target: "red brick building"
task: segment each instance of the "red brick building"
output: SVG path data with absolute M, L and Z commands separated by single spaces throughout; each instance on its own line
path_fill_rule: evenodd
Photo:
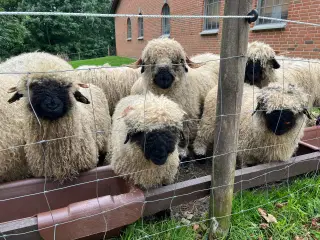
M 137 58 L 148 41 L 154 38 L 163 37 L 168 37 L 173 38 L 181 43 L 189 55 L 207 52 L 219 53 L 223 19 L 214 18 L 208 19 L 199 18 L 197 19 L 139 18 L 127 18 L 119 17 L 115 19 L 116 45 L 117 55 Z M 252 24 L 249 37 L 249 41 L 259 40 L 268 43 L 278 52 L 285 53 L 284 55 L 308 58 L 320 58 L 320 27 L 292 23 L 276 22 L 258 19 L 258 21 Z M 136 14 L 147 15 L 151 14 L 180 15 L 224 15 L 224 0 L 113 0 L 112 5 L 112 12 L 120 14 Z M 259 11 L 259 15 L 262 16 L 294 20 L 316 23 L 320 24 L 320 0 L 253 0 L 253 7 Z

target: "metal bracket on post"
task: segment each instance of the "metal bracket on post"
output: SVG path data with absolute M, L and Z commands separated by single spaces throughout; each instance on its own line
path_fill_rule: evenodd
M 259 15 L 257 10 L 255 9 L 252 10 L 252 11 L 247 14 L 247 16 L 252 16 L 253 14 L 253 18 L 248 18 L 246 19 L 249 24 L 250 24 L 254 22 L 258 19 Z

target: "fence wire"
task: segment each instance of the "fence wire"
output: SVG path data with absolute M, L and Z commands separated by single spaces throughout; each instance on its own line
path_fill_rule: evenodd
M 286 184 L 290 189 L 290 168 L 295 166 L 298 163 L 302 163 L 310 160 L 302 160 L 296 161 L 297 156 L 293 156 L 290 163 L 286 166 L 266 172 L 254 177 L 247 179 L 243 179 L 245 168 L 239 169 L 240 175 L 240 180 L 235 182 L 231 185 L 226 185 L 191 191 L 182 194 L 177 193 L 178 185 L 174 185 L 173 194 L 169 197 L 164 197 L 159 199 L 151 200 L 128 202 L 115 208 L 106 210 L 101 206 L 99 194 L 99 182 L 113 179 L 126 177 L 130 175 L 147 171 L 152 169 L 146 169 L 139 171 L 108 177 L 99 177 L 98 169 L 95 167 L 95 178 L 94 180 L 71 184 L 65 186 L 61 185 L 55 189 L 47 188 L 48 181 L 52 181 L 47 178 L 46 167 L 45 168 L 43 191 L 14 197 L 0 199 L 0 204 L 5 202 L 17 200 L 39 195 L 44 195 L 54 225 L 43 228 L 19 233 L 14 233 L 6 234 L 0 230 L 0 238 L 6 240 L 15 237 L 24 235 L 47 229 L 54 228 L 53 240 L 57 239 L 57 230 L 59 226 L 84 219 L 92 218 L 96 216 L 102 215 L 105 223 L 104 239 L 107 235 L 108 230 L 108 213 L 120 208 L 128 206 L 133 203 L 143 203 L 141 214 L 142 217 L 147 204 L 170 200 L 169 207 L 172 213 L 175 199 L 192 195 L 202 192 L 208 192 L 213 189 L 229 186 L 235 186 L 240 184 L 241 204 L 241 211 L 232 213 L 231 216 L 253 211 L 260 207 L 263 207 L 269 204 L 273 204 L 282 200 L 290 198 L 293 194 L 310 189 L 315 187 L 319 188 L 319 184 L 311 184 L 304 187 L 283 197 L 277 199 L 273 199 L 264 204 L 250 208 L 246 208 L 243 204 L 243 184 L 263 177 L 265 181 L 264 185 L 268 195 L 268 175 L 278 172 L 287 171 Z M 83 186 L 92 183 L 96 183 L 95 193 L 100 212 L 72 220 L 56 223 L 52 211 L 54 211 L 50 204 L 48 194 L 79 186 Z M 141 15 L 129 14 L 102 14 L 80 13 L 35 12 L 0 12 L 1 15 L 56 16 L 95 17 L 141 17 Z M 291 145 L 291 141 L 286 143 L 269 145 L 245 149 L 238 149 L 227 153 L 217 154 L 216 146 L 212 151 L 212 155 L 201 158 L 191 159 L 180 163 L 175 183 L 179 183 L 179 179 L 183 170 L 182 165 L 187 163 L 192 164 L 202 160 L 211 160 L 216 157 L 249 151 L 269 148 L 273 148 L 286 145 Z M 44 165 L 49 164 L 50 160 L 46 155 L 46 149 L 43 144 L 58 141 L 65 141 L 72 138 L 86 137 L 84 135 L 61 136 L 53 139 L 42 139 L 38 141 L 22 145 L 13 146 L 4 149 L 0 149 L 0 152 L 13 150 L 33 145 L 40 145 L 42 149 Z M 106 69 L 111 70 L 125 67 L 106 67 L 90 67 L 86 69 L 63 70 L 59 71 L 43 72 L 0 72 L 0 76 L 11 75 L 24 75 L 29 76 L 35 73 L 50 73 L 54 74 L 67 72 L 86 71 L 90 71 L 91 79 L 95 79 L 95 71 L 102 69 Z M 145 234 L 145 236 L 137 239 L 152 238 L 170 231 L 187 227 L 193 226 L 194 224 L 205 223 L 213 220 L 218 225 L 217 218 L 206 218 L 206 219 L 178 225 L 173 228 L 151 234 Z M 144 18 L 176 18 L 180 19 L 191 18 L 251 18 L 251 16 L 195 16 L 173 15 L 168 16 L 158 15 L 143 15 Z M 96 129 L 88 134 L 93 135 L 96 143 L 99 134 L 105 134 L 104 129 L 97 129 L 96 121 L 95 102 L 91 102 L 93 123 Z M 226 114 L 218 116 L 212 116 L 212 121 L 219 117 L 223 118 L 236 115 L 240 116 L 251 115 L 256 111 L 266 112 L 266 110 L 255 110 L 255 103 L 251 111 L 244 111 L 234 114 Z M 309 25 L 319 27 L 320 24 L 264 17 L 258 17 L 264 19 L 280 21 L 291 23 Z M 30 85 L 28 80 L 28 101 L 39 124 L 39 132 L 43 128 L 41 121 L 33 107 L 30 97 Z M 284 58 L 279 61 L 308 62 L 310 67 L 310 63 L 320 63 L 316 60 Z M 213 61 L 219 61 L 238 58 L 247 58 L 247 56 L 233 56 L 226 58 L 222 58 L 215 60 L 205 61 L 202 63 L 207 63 Z M 320 158 L 316 157 L 313 161 L 317 162 L 314 177 L 318 174 L 320 163 Z M 199 122 L 201 119 L 186 119 L 182 122 Z M 307 141 L 316 140 L 320 141 L 320 136 L 304 140 Z M 95 155 L 97 160 L 99 154 L 97 146 Z M 144 194 L 147 196 L 151 193 L 147 189 Z M 255 97 L 255 93 L 253 93 L 245 97 Z M 91 89 L 89 87 L 89 93 L 93 101 Z M 298 136 L 290 140 L 294 142 Z M 315 107 L 306 108 L 310 111 Z M 283 87 L 286 81 L 283 77 Z M 153 64 L 144 66 L 156 66 Z M 218 137 L 221 132 L 218 129 Z M 310 74 L 313 69 L 309 68 Z M 304 127 L 302 122 L 300 128 Z M 11 222 L 17 222 L 20 220 L 15 220 Z M 172 64 L 175 66 L 180 64 Z M 283 72 L 287 70 L 283 68 Z

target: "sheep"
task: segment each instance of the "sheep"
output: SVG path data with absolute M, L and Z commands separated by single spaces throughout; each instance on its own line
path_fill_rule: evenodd
M 90 67 L 86 66 L 82 67 L 75 72 L 76 76 L 80 81 L 92 83 L 101 88 L 102 88 L 108 101 L 109 107 L 109 111 L 111 116 L 113 115 L 114 109 L 118 101 L 124 97 L 130 95 L 131 88 L 136 80 L 140 77 L 141 73 L 140 74 L 140 69 L 132 69 L 127 67 L 105 68 L 111 66 L 104 64 L 103 67 L 90 69 Z M 80 70 L 85 68 L 83 67 L 88 67 L 90 70 Z
M 178 145 L 182 147 L 185 144 L 183 132 L 183 119 L 185 112 L 175 103 L 163 95 L 159 96 L 147 92 L 146 96 L 138 95 L 130 95 L 120 100 L 116 107 L 112 120 L 113 121 L 111 142 L 112 150 L 111 165 L 115 173 L 124 177 L 131 183 L 145 189 L 149 189 L 164 184 L 169 184 L 173 182 L 179 166 Z
M 320 80 L 320 60 L 297 58 L 286 58 L 282 56 L 278 56 L 278 60 L 282 62 L 282 66 L 276 73 L 277 78 L 279 83 L 283 83 L 287 84 L 291 83 L 296 85 L 303 89 L 306 93 L 310 94 L 309 103 L 309 107 L 319 107 L 320 101 L 320 88 L 319 84 Z
M 131 90 L 131 94 L 144 94 L 149 91 L 157 95 L 163 94 L 178 104 L 187 113 L 184 131 L 186 136 L 189 136 L 189 143 L 192 144 L 197 131 L 197 122 L 201 115 L 201 108 L 208 90 L 216 85 L 219 79 L 212 74 L 212 70 L 206 63 L 196 63 L 189 59 L 180 43 L 172 39 L 164 39 L 163 38 L 150 40 L 144 49 L 140 58 L 134 63 L 130 67 L 134 68 L 141 67 L 142 76 L 136 81 Z M 187 150 L 180 150 L 180 157 L 185 158 L 187 154 Z
M 0 64 L 0 82 L 1 80 L 0 89 L 1 102 L 0 115 L 0 123 L 2 127 L 2 131 L 0 135 L 0 149 L 1 147 L 0 156 L 0 182 L 12 181 L 26 178 L 30 176 L 27 166 L 26 158 L 23 145 L 25 144 L 23 129 L 24 124 L 23 117 L 23 105 L 19 102 L 15 102 L 10 105 L 7 100 L 7 92 L 9 88 L 18 83 L 23 75 L 18 73 L 37 71 L 48 70 L 53 70 L 54 68 L 66 70 L 70 70 L 72 69 L 71 65 L 64 61 L 60 58 L 46 53 L 38 52 L 34 52 L 32 53 L 25 53 L 10 58 Z M 52 61 L 47 62 L 46 59 L 51 59 Z
M 40 73 L 31 73 L 20 77 L 19 81 L 14 84 L 9 90 L 10 93 L 14 93 L 8 101 L 11 105 L 21 99 L 23 127 L 25 145 L 24 150 L 29 171 L 35 177 L 46 177 L 61 182 L 75 178 L 80 171 L 84 171 L 96 167 L 97 163 L 97 152 L 104 158 L 108 151 L 108 140 L 111 128 L 111 119 L 109 113 L 107 100 L 102 90 L 92 84 L 88 85 L 77 81 L 67 72 L 61 72 L 51 73 L 47 71 L 73 70 L 70 65 L 66 65 L 65 61 L 49 54 L 41 53 L 34 53 L 26 57 L 23 55 L 16 57 L 16 61 L 23 66 L 33 66 L 29 69 Z M 96 131 L 102 131 L 102 133 L 96 133 Z M 38 54 L 42 55 L 37 58 Z M 29 63 L 24 62 L 31 60 Z M 32 59 L 32 55 L 36 57 Z
M 280 68 L 280 65 L 276 58 L 275 51 L 268 44 L 258 41 L 248 43 L 247 56 L 248 57 L 245 72 L 245 78 L 244 82 L 253 85 L 257 86 L 260 88 L 267 86 L 271 82 L 276 82 L 277 80 L 275 74 L 275 70 Z
M 263 162 L 278 161 L 286 161 L 291 157 L 298 145 L 298 141 L 302 138 L 305 124 L 304 114 L 310 119 L 310 115 L 307 109 L 307 104 L 308 94 L 304 93 L 301 89 L 294 85 L 289 84 L 284 86 L 275 82 L 261 89 L 255 86 L 251 86 L 248 84 L 244 84 L 239 130 L 238 149 L 237 159 L 241 166 L 245 164 L 252 165 Z M 202 118 L 199 129 L 200 134 L 198 134 L 194 144 L 196 154 L 204 156 L 209 151 L 208 147 L 213 144 L 214 131 L 218 131 L 215 127 L 215 117 L 216 109 L 217 87 L 209 92 L 205 102 L 203 118 Z M 251 114 L 253 106 L 256 106 L 253 114 Z

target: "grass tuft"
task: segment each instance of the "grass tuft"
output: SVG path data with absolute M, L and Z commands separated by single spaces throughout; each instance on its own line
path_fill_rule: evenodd
M 124 64 L 129 64 L 134 62 L 135 60 L 130 58 L 114 56 L 109 56 L 105 57 L 92 59 L 73 61 L 69 63 L 74 67 L 72 68 L 76 68 L 83 65 L 96 65 L 101 66 L 106 63 L 108 63 L 112 66 L 120 66 Z

